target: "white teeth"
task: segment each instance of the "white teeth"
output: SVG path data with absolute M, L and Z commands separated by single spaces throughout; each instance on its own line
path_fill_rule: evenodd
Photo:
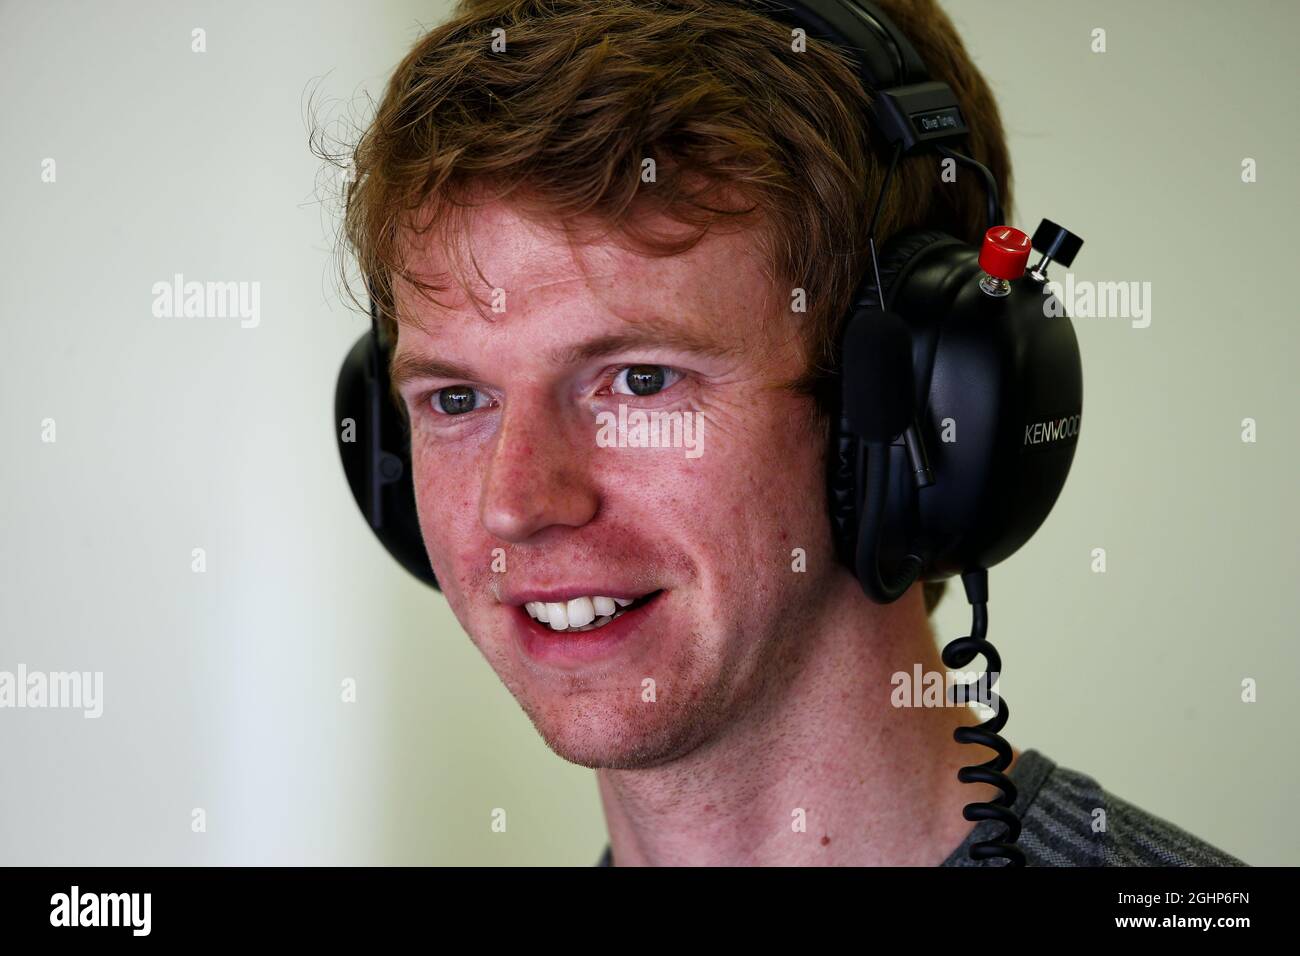
M 601 627 L 625 613 L 625 609 L 633 603 L 635 599 L 615 598 L 603 596 L 583 596 L 564 602 L 526 602 L 524 607 L 529 616 L 549 626 L 553 631 L 590 631 Z
M 568 629 L 569 624 L 568 620 L 567 603 L 562 603 L 548 602 L 546 606 L 547 618 L 547 622 L 553 630 L 564 630 Z
M 588 597 L 581 597 L 570 600 L 567 604 L 567 615 L 568 623 L 571 628 L 583 627 L 591 623 L 596 617 L 592 599 Z

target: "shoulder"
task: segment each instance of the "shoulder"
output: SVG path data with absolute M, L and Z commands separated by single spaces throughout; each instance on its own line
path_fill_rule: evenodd
M 1209 844 L 1161 817 L 1145 811 L 1114 795 L 1107 793 L 1109 838 L 1105 845 L 1106 866 L 1247 866 L 1243 861 Z
M 1094 777 L 1060 766 L 1035 750 L 1024 751 L 1011 772 L 1020 792 L 1016 803 L 1023 825 L 1019 843 L 1031 866 L 1246 866 L 1240 860 L 1202 840 L 1165 819 L 1140 808 L 1102 787 Z

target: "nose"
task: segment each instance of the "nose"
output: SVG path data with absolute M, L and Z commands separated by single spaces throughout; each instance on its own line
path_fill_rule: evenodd
M 508 542 L 522 542 L 550 526 L 582 527 L 595 516 L 599 501 L 590 471 L 590 453 L 594 443 L 595 424 L 590 435 L 579 435 L 580 423 L 566 420 L 549 401 L 516 395 L 503 411 L 484 475 L 479 517 L 486 531 Z

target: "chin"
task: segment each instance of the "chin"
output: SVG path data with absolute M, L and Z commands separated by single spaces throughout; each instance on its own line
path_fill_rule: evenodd
M 683 714 L 676 708 L 670 710 L 662 703 L 641 703 L 639 697 L 632 707 L 572 698 L 562 702 L 546 702 L 539 707 L 524 705 L 525 711 L 548 747 L 558 756 L 571 763 L 592 769 L 646 769 L 684 756 L 699 746 L 704 736 L 701 723 L 694 714 Z

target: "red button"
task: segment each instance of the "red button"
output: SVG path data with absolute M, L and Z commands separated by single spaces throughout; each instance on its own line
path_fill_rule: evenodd
M 1023 276 L 1032 248 L 1031 240 L 1025 233 L 1013 227 L 1003 225 L 991 228 L 986 232 L 979 257 L 979 264 L 984 271 L 997 278 L 1008 280 L 1018 279 Z

